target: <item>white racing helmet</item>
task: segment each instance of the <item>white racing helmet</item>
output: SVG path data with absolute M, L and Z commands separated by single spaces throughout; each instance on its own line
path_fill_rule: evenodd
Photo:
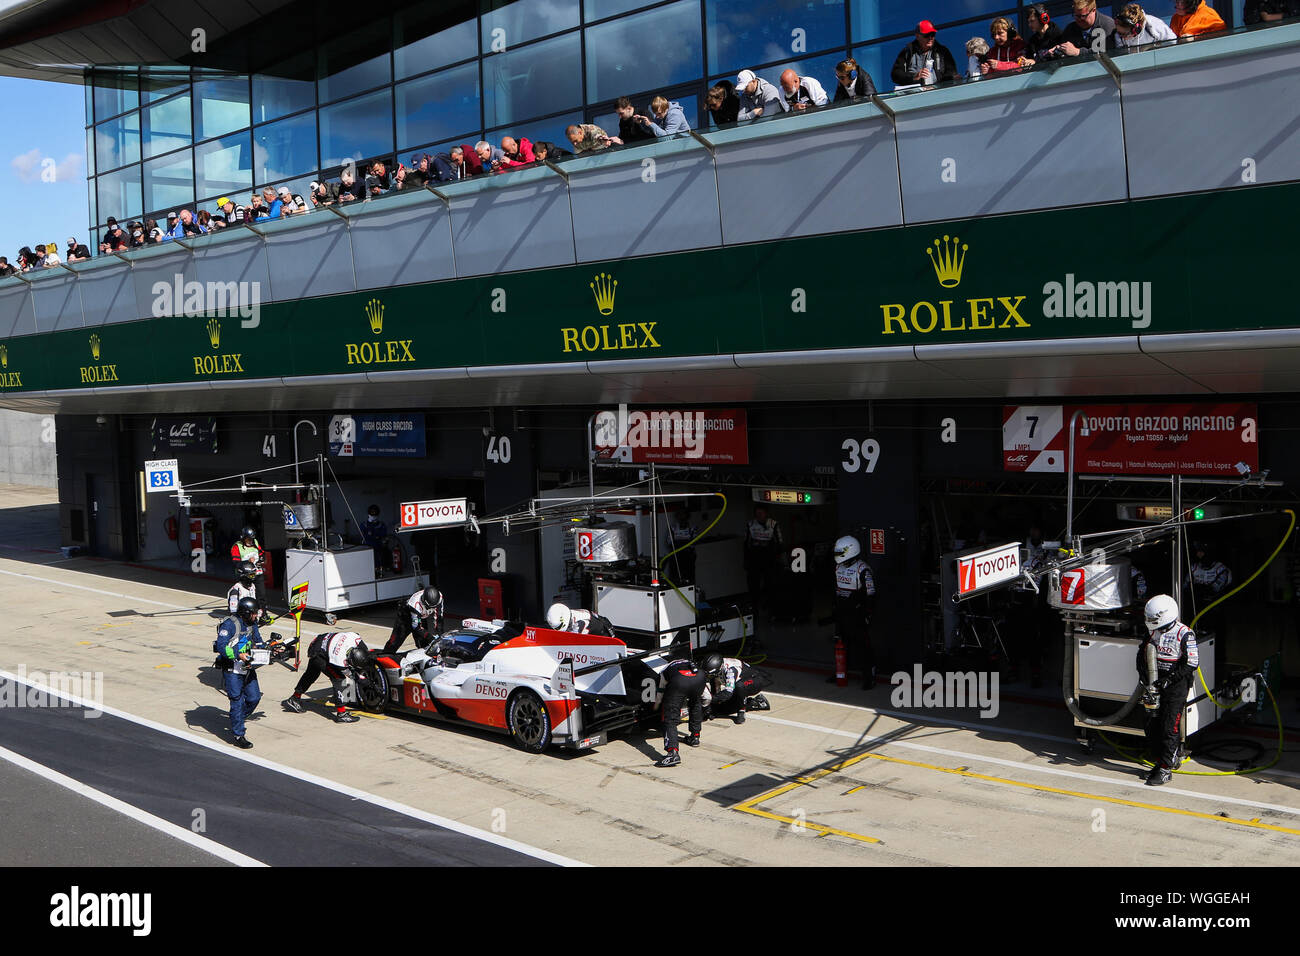
M 835 542 L 834 557 L 837 564 L 843 564 L 861 555 L 861 547 L 857 538 L 852 536 L 842 536 Z
M 1144 616 L 1147 629 L 1153 633 L 1163 630 L 1177 621 L 1179 614 L 1178 605 L 1170 595 L 1162 594 L 1150 599 L 1145 606 Z
M 569 624 L 572 618 L 571 611 L 567 605 L 560 603 L 554 603 L 549 608 L 546 615 L 546 619 L 549 627 L 554 630 L 561 631 L 567 630 Z

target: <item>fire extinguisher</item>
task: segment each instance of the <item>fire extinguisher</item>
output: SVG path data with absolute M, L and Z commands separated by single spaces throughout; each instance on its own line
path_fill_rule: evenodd
M 838 635 L 835 639 L 834 649 L 835 667 L 835 677 L 837 686 L 842 687 L 847 687 L 847 647 Z
M 394 540 L 391 550 L 391 555 L 392 569 L 395 574 L 401 574 L 403 565 L 402 556 L 402 550 L 400 542 Z
M 173 516 L 166 519 L 164 525 L 166 534 L 169 540 L 176 541 L 178 534 L 178 522 L 176 517 Z

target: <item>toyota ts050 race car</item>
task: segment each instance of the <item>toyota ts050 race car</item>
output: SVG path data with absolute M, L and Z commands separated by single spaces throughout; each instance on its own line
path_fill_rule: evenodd
M 404 712 L 504 731 L 525 751 L 542 752 L 553 742 L 568 749 L 585 750 L 604 743 L 611 732 L 630 727 L 655 716 L 661 673 L 671 659 L 669 648 L 629 655 L 626 643 L 614 637 L 556 631 L 545 628 L 473 621 L 421 650 L 392 654 L 378 653 L 356 687 L 357 701 L 368 709 Z

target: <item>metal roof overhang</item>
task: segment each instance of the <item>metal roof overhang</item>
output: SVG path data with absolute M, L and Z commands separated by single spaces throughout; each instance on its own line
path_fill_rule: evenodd
M 1281 394 L 1300 390 L 1300 329 L 1083 338 L 1059 340 L 739 354 L 643 360 L 381 372 L 295 378 L 59 390 L 0 397 L 1 407 L 46 413 L 227 412 L 273 410 L 573 405 L 604 403 L 737 403 L 1036 398 L 1104 400 L 1135 397 Z

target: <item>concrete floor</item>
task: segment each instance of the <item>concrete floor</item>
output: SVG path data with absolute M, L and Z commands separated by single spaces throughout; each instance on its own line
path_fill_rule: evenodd
M 593 753 L 528 755 L 497 735 L 394 716 L 339 726 L 314 714 L 283 713 L 276 702 L 290 692 L 297 676 L 278 666 L 261 672 L 265 714 L 249 726 L 256 756 L 578 861 L 608 865 L 1151 865 L 1296 865 L 1300 858 L 1300 762 L 1290 752 L 1276 768 L 1253 776 L 1179 776 L 1165 788 L 1144 787 L 1136 766 L 1106 750 L 1087 757 L 1077 750 L 1064 709 L 1047 698 L 1003 693 L 997 718 L 983 720 L 976 710 L 914 710 L 892 706 L 887 684 L 870 691 L 826 685 L 822 674 L 774 668 L 773 708 L 738 726 L 721 719 L 706 724 L 700 749 L 685 749 L 680 768 L 655 769 L 660 742 L 650 733 L 612 741 Z M 7 624 L 0 632 L 0 670 L 103 672 L 105 705 L 212 742 L 227 740 L 224 697 L 203 679 L 224 587 L 220 582 L 83 557 L 64 559 L 57 549 L 57 509 L 46 489 L 0 487 L 0 596 Z M 387 635 L 388 613 L 346 623 L 372 642 Z M 304 622 L 304 634 L 326 630 L 318 620 Z M 1272 739 L 1255 737 L 1271 753 Z

